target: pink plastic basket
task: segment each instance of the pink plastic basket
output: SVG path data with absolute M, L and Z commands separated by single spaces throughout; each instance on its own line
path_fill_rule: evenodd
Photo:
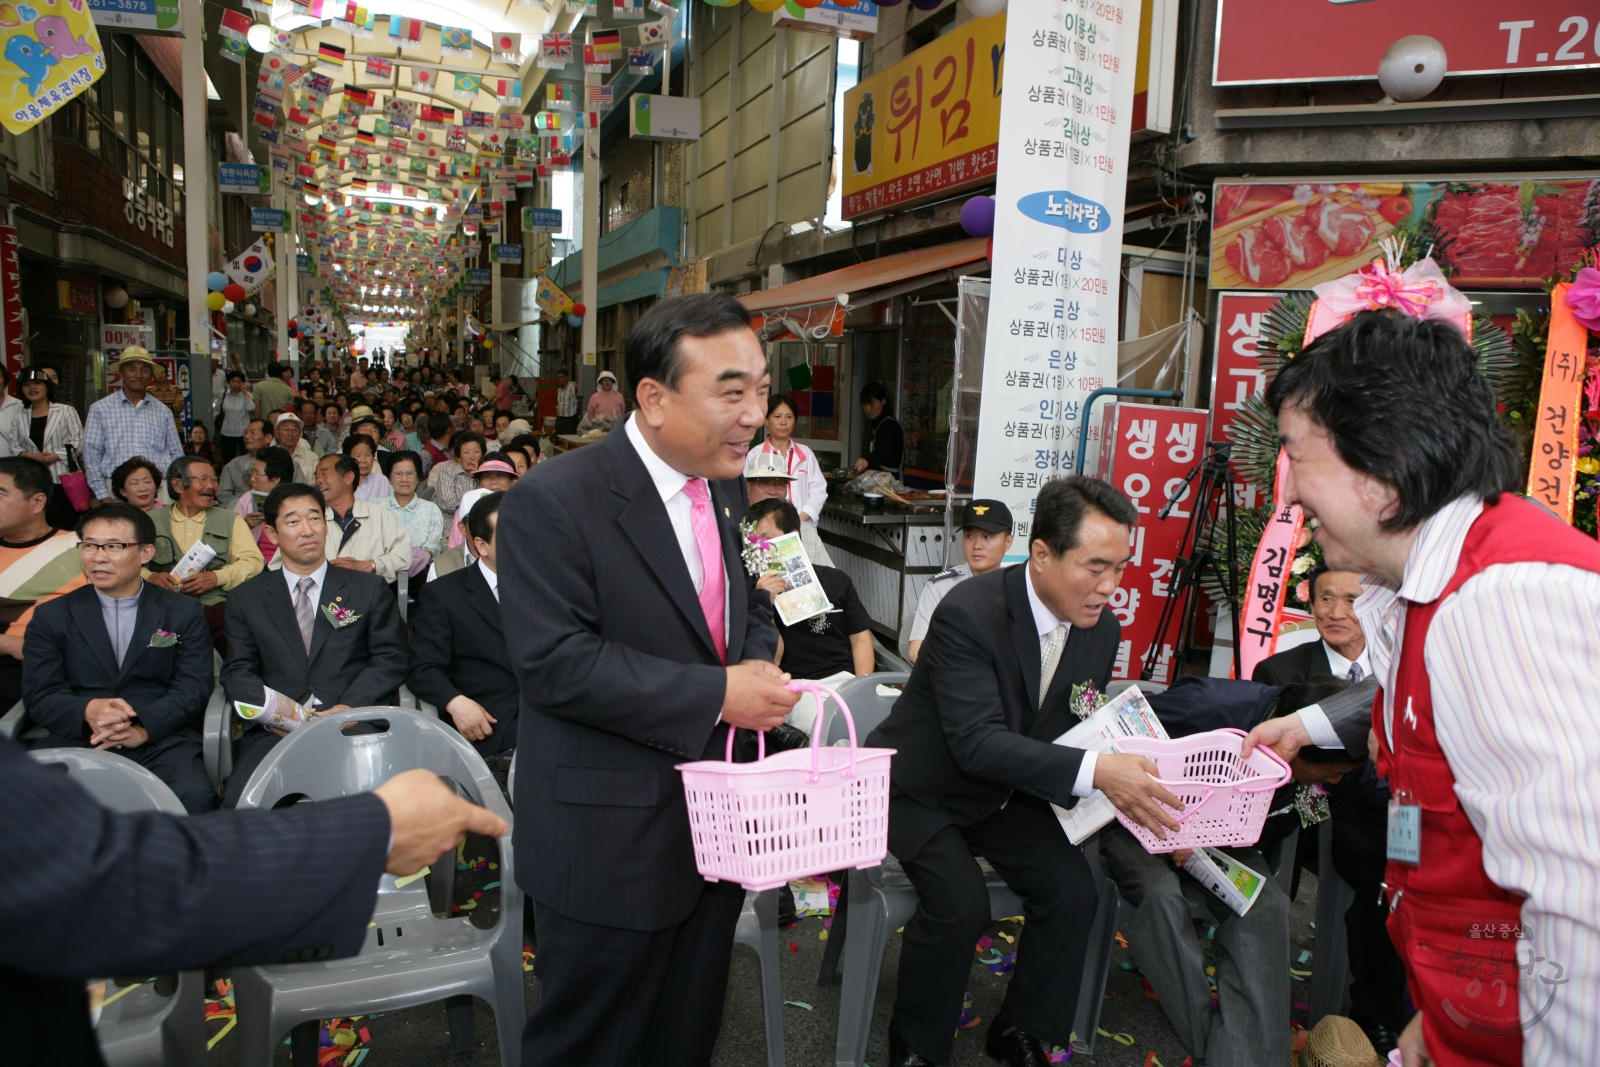
M 1157 763 L 1157 780 L 1181 801 L 1184 809 L 1175 816 L 1181 828 L 1160 838 L 1118 810 L 1115 817 L 1153 854 L 1200 847 L 1247 846 L 1258 842 L 1274 791 L 1289 781 L 1293 774 L 1287 764 L 1269 749 L 1259 745 L 1246 760 L 1239 756 L 1245 733 L 1232 729 L 1220 729 L 1173 740 L 1140 737 L 1119 739 L 1114 746 L 1118 752 L 1143 756 Z
M 761 757 L 756 763 L 732 763 L 733 730 L 729 731 L 727 761 L 706 760 L 677 765 L 683 777 L 698 871 L 709 881 L 733 881 L 751 890 L 764 891 L 804 877 L 852 867 L 865 868 L 880 864 L 887 852 L 889 772 L 894 749 L 858 748 L 854 724 L 848 708 L 832 688 L 798 681 L 787 686 L 793 691 L 817 693 L 819 712 L 809 749 L 787 751 L 765 757 L 763 735 L 758 734 Z M 844 715 L 850 734 L 850 749 L 821 746 L 824 696 L 832 699 Z

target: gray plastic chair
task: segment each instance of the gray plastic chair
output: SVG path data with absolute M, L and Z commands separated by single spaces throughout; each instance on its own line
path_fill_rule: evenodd
M 494 1008 L 502 1064 L 510 1067 L 519 1061 L 521 1028 L 526 1014 L 522 965 L 523 896 L 516 883 L 510 826 L 513 815 L 486 764 L 464 739 L 437 721 L 397 707 L 366 707 L 327 715 L 294 731 L 265 758 L 246 785 L 239 807 L 268 809 L 289 798 L 329 799 L 372 789 L 397 773 L 416 768 L 427 769 L 454 783 L 466 796 L 507 820 L 508 832 L 500 841 L 501 911 L 493 929 L 477 929 L 466 916 L 453 919 L 436 914 L 438 892 L 430 892 L 432 875 L 397 889 L 393 875 L 383 874 L 367 942 L 357 957 L 312 963 L 234 969 L 241 1067 L 270 1067 L 276 1047 L 296 1026 L 328 1017 L 389 1012 L 465 995 L 479 996 Z M 387 726 L 375 732 L 346 734 L 343 727 L 357 723 Z M 450 1021 L 471 1020 L 470 1004 L 463 1013 L 452 1004 Z M 449 851 L 435 864 L 454 873 L 454 853 Z
M 735 931 L 735 942 L 749 946 L 756 952 L 760 976 L 768 1067 L 785 1067 L 785 1054 L 783 1032 L 783 1000 L 779 970 L 780 944 L 778 929 L 778 889 L 772 889 L 759 893 L 747 891 Z
M 878 672 L 849 679 L 834 687 L 850 710 L 855 723 L 858 743 L 864 744 L 867 735 L 886 719 L 898 696 L 881 696 L 876 691 L 878 685 L 904 685 L 909 678 L 909 672 Z M 843 716 L 839 715 L 832 701 L 826 702 L 827 717 L 823 742 L 829 745 L 848 743 L 849 733 Z
M 1354 889 L 1337 874 L 1332 857 L 1332 821 L 1326 819 L 1318 827 L 1318 891 L 1311 985 L 1309 1026 L 1313 1026 L 1326 1015 L 1341 1013 L 1348 975 L 1348 939 L 1344 915 L 1355 899 Z
M 166 982 L 145 982 L 123 993 L 104 1007 L 95 1031 L 107 1067 L 205 1067 L 207 1060 L 203 971 L 178 972 L 174 992 L 164 995 L 160 990 Z M 65 767 L 68 776 L 103 806 L 123 813 L 156 811 L 184 817 L 186 810 L 170 788 L 151 772 L 124 757 L 107 752 L 75 748 L 48 748 L 29 752 L 38 763 Z

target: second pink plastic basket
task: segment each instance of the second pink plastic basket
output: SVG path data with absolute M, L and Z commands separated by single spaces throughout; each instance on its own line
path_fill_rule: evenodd
M 832 688 L 798 681 L 787 686 L 794 692 L 815 692 L 820 706 L 810 747 L 764 756 L 764 739 L 760 742 L 762 757 L 753 763 L 732 763 L 732 730 L 728 731 L 727 761 L 704 760 L 678 765 L 684 783 L 697 868 L 708 881 L 731 881 L 760 892 L 804 877 L 847 868 L 867 868 L 881 863 L 887 852 L 889 771 L 894 749 L 858 748 L 854 724 L 847 707 Z M 823 696 L 833 699 L 849 725 L 850 748 L 821 747 Z
M 1115 817 L 1152 853 L 1166 853 L 1180 849 L 1254 845 L 1259 839 L 1274 791 L 1289 781 L 1293 774 L 1287 764 L 1267 748 L 1258 746 L 1246 760 L 1239 757 L 1245 732 L 1225 728 L 1172 740 L 1139 737 L 1119 739 L 1114 745 L 1118 752 L 1143 756 L 1158 764 L 1157 780 L 1181 801 L 1184 809 L 1176 815 L 1181 828 L 1160 838 L 1118 810 Z

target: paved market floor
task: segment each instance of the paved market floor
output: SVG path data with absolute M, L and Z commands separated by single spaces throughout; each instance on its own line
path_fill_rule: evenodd
M 371 1040 L 357 1043 L 367 1054 L 322 1061 L 358 1067 L 498 1067 L 494 1017 L 486 1003 L 475 1001 L 475 1048 L 453 1052 L 443 1003 L 360 1019 L 352 1029 L 365 1028 Z M 824 947 L 824 920 L 809 917 L 784 930 L 781 975 L 785 1001 L 784 1030 L 787 1067 L 825 1067 L 832 1064 L 839 1005 L 839 985 L 817 986 L 816 979 Z M 1147 996 L 1128 949 L 1116 947 L 1100 1028 L 1115 1037 L 1100 1036 L 1093 1056 L 1076 1058 L 1076 1062 L 1105 1067 L 1146 1067 L 1149 1052 L 1164 1067 L 1180 1067 L 1186 1056 L 1157 1002 Z M 743 946 L 735 946 L 722 1034 L 712 1063 L 718 1067 L 760 1067 L 766 1062 L 761 1000 L 755 954 Z M 1009 976 L 993 974 L 975 955 L 968 988 L 981 1023 L 958 1034 L 952 1064 L 956 1067 L 993 1067 L 982 1048 L 986 1026 L 1001 1003 Z M 885 952 L 867 1064 L 883 1064 L 886 1059 L 886 1028 L 895 993 L 900 937 L 895 934 Z M 1291 915 L 1291 960 L 1312 949 L 1316 878 L 1307 870 Z M 467 901 L 483 886 L 498 880 L 498 870 L 458 872 L 456 900 Z M 236 1030 L 218 1039 L 209 1054 L 212 1067 L 232 1067 L 237 1061 Z M 492 887 L 479 898 L 471 916 L 478 925 L 492 925 L 500 893 Z M 526 973 L 526 1002 L 530 1010 L 538 1004 L 538 983 L 531 972 Z M 468 842 L 467 859 L 494 852 L 486 841 Z M 1295 980 L 1293 1001 L 1303 1003 L 1309 998 L 1309 980 Z M 989 935 L 1022 933 L 1017 924 L 996 924 Z M 290 1067 L 289 1047 L 279 1048 L 275 1064 Z M 213 1036 L 228 1026 L 226 1017 L 208 1023 Z M 1303 1026 L 1305 1014 L 1302 1008 L 1293 1013 Z M 1315 967 L 1315 959 L 1297 969 Z M 998 947 L 1011 947 L 997 937 Z

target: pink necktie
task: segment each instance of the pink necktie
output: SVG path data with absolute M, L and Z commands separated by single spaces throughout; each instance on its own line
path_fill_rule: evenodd
M 707 484 L 703 479 L 693 478 L 686 483 L 683 491 L 692 501 L 691 523 L 701 560 L 703 578 L 699 601 L 719 659 L 725 664 L 727 660 L 725 628 L 725 597 L 722 543 L 709 498 Z

